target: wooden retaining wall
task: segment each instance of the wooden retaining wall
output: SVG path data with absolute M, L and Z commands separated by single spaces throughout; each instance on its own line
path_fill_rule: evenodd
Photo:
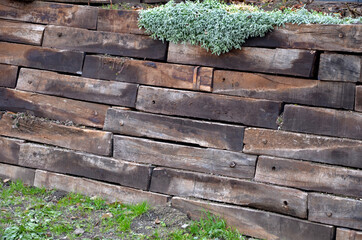
M 28 3 L 0 0 L 0 177 L 22 179 L 26 184 L 102 196 L 111 201 L 117 200 L 127 203 L 147 201 L 152 205 L 170 204 L 196 218 L 206 209 L 225 218 L 228 223 L 247 235 L 265 239 L 362 240 L 362 25 L 290 25 L 276 30 L 263 38 L 249 40 L 244 48 L 217 57 L 196 46 L 172 44 L 151 39 L 137 27 L 137 12 L 99 9 L 94 7 L 35 1 Z

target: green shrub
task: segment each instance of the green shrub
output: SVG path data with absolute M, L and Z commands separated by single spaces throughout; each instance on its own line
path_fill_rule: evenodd
M 298 10 L 287 9 L 268 12 L 257 8 L 241 8 L 236 5 L 229 5 L 221 3 L 216 0 L 206 0 L 202 2 L 186 2 L 177 4 L 172 1 L 165 5 L 158 7 L 140 11 L 139 26 L 145 28 L 147 33 L 151 35 L 154 39 L 158 39 L 175 43 L 190 43 L 194 45 L 199 45 L 215 54 L 225 53 L 234 48 L 240 49 L 242 45 L 248 38 L 255 37 L 262 37 L 276 26 L 282 26 L 286 23 L 299 24 L 307 24 L 311 23 L 326 24 L 345 24 L 362 22 L 361 18 L 357 19 L 349 18 L 339 18 L 335 16 L 308 10 L 303 8 Z

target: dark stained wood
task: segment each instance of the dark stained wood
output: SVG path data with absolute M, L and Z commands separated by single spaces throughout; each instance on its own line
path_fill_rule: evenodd
M 362 56 L 338 54 L 327 53 L 325 54 L 321 54 L 320 59 L 318 79 L 322 80 L 336 81 L 349 82 L 362 82 Z
M 336 235 L 336 240 L 362 240 L 362 231 L 358 231 L 342 228 L 337 228 Z
M 167 89 L 140 86 L 136 104 L 136 108 L 143 111 L 163 114 L 216 120 L 239 123 L 254 126 L 258 126 L 270 128 L 277 128 L 276 120 L 280 110 L 281 102 L 228 96 L 218 95 L 209 93 L 205 93 Z
M 0 18 L 4 19 L 17 20 L 27 22 L 57 25 L 75 27 L 91 29 L 96 29 L 97 18 L 98 8 L 83 6 L 67 4 L 52 3 L 37 1 L 31 3 L 23 1 L 2 0 L 0 4 Z
M 241 180 L 232 178 L 220 177 L 211 175 L 164 168 L 157 168 L 153 170 L 150 191 L 179 196 L 194 197 L 235 204 L 242 205 L 299 217 L 306 218 L 307 214 L 307 194 L 298 190 L 258 183 L 247 180 Z
M 145 163 L 156 165 L 189 170 L 216 174 L 241 178 L 253 178 L 255 172 L 256 156 L 248 155 L 243 153 L 226 151 L 214 149 L 206 149 L 179 145 L 159 142 L 144 139 L 122 136 L 114 136 L 114 152 L 113 156 L 116 158 L 134 162 Z
M 105 81 L 66 75 L 56 73 L 47 71 L 37 70 L 22 68 L 20 72 L 17 85 L 17 89 L 27 91 L 76 99 L 113 105 L 117 105 L 129 107 L 135 107 L 138 85 L 134 84 L 111 81 Z
M 106 118 L 104 126 L 104 130 L 127 135 L 157 139 L 196 144 L 200 146 L 207 147 L 231 150 L 232 151 L 241 151 L 243 146 L 243 139 L 244 127 L 232 125 L 202 121 L 164 116 L 140 112 L 131 111 L 120 108 L 110 108 L 107 112 Z
M 357 111 L 362 112 L 362 86 L 357 86 L 356 89 L 355 107 L 355 111 Z
M 102 128 L 104 123 L 106 112 L 109 107 L 105 105 L 98 104 L 79 101 L 57 97 L 38 94 L 9 89 L 0 88 L 0 110 L 6 110 L 16 112 L 30 112 L 37 116 L 62 121 L 71 121 L 78 124 L 94 127 Z
M 100 9 L 98 13 L 98 17 L 97 30 L 100 31 L 114 32 L 121 33 L 140 34 L 144 35 L 145 30 L 138 27 L 138 22 L 139 12 L 132 10 L 118 10 Z
M 28 140 L 62 147 L 106 156 L 111 155 L 112 133 L 107 132 L 62 125 L 34 117 L 30 118 L 21 118 L 14 124 L 14 115 L 10 114 L 4 114 L 0 121 L 0 135 Z
M 300 25 L 296 24 L 287 24 L 283 27 L 275 28 L 272 32 L 267 33 L 265 37 L 249 39 L 244 46 L 272 47 L 289 48 L 314 49 L 319 50 L 353 52 L 362 52 L 362 26 L 354 24 L 348 25 L 339 25 L 333 24 L 329 25 L 311 24 L 304 24 Z
M 81 73 L 84 54 L 80 52 L 69 51 L 65 50 L 59 50 L 48 48 L 43 48 L 38 46 L 34 46 L 4 42 L 0 42 L 0 63 L 10 64 L 14 65 L 51 70 L 70 73 Z
M 287 239 L 300 240 L 332 240 L 334 236 L 334 227 L 310 222 L 302 220 L 268 212 L 248 208 L 197 200 L 175 197 L 172 200 L 172 207 L 176 208 L 186 213 L 194 220 L 204 217 L 204 210 L 208 211 L 225 219 L 228 225 L 239 230 L 240 233 L 250 236 L 262 239 L 277 240 Z
M 144 58 L 162 60 L 166 59 L 167 44 L 159 40 L 154 40 L 148 36 L 130 34 L 92 31 L 78 28 L 78 29 L 66 27 L 54 26 L 46 26 L 44 34 L 43 46 L 61 49 L 74 50 L 93 53 L 99 53 L 116 55 L 121 56 Z
M 351 140 L 342 138 L 334 138 L 287 132 L 278 130 L 273 130 L 250 128 L 246 128 L 244 136 L 244 152 L 247 153 L 262 155 L 270 155 L 289 158 L 305 160 L 316 162 L 360 168 L 362 168 L 362 163 L 361 159 L 362 153 L 362 141 Z
M 36 170 L 34 185 L 37 187 L 45 187 L 48 189 L 56 189 L 65 191 L 70 192 L 75 192 L 90 196 L 98 196 L 103 198 L 111 202 L 120 202 L 126 204 L 134 204 L 141 203 L 145 201 L 152 206 L 162 205 L 166 205 L 170 196 L 154 193 L 148 192 L 122 186 L 109 184 L 84 178 L 74 177 L 40 170 Z
M 44 25 L 40 25 L 18 22 L 4 20 L 0 20 L 0 40 L 4 41 L 22 43 L 36 45 L 41 45 L 43 33 L 45 27 Z
M 110 4 L 110 0 L 38 0 L 41 1 L 50 2 L 65 3 L 74 4 L 78 3 L 89 4 L 87 3 L 94 4 Z M 113 0 L 112 2 L 113 4 L 116 3 L 120 2 L 120 0 Z
M 126 58 L 118 58 L 102 56 L 86 56 L 83 71 L 83 76 L 92 78 L 96 78 L 126 82 L 138 83 L 140 84 L 185 89 L 206 91 L 210 92 L 212 87 L 213 69 L 205 67 L 191 66 L 147 61 L 134 60 Z
M 284 119 L 282 129 L 287 130 L 299 132 L 333 136 L 351 138 L 355 139 L 362 140 L 362 133 L 361 129 L 362 123 L 362 113 L 335 110 L 329 109 L 306 107 L 302 106 L 286 105 L 284 112 Z
M 256 48 L 244 47 L 240 50 L 235 49 L 226 54 L 216 55 L 198 46 L 170 43 L 169 46 L 168 57 L 167 61 L 177 63 L 192 64 L 245 71 L 251 71 L 267 73 L 275 73 L 296 76 L 311 77 L 313 73 L 313 67 L 316 55 L 314 51 L 301 50 L 295 49 L 278 49 Z
M 13 139 L 4 137 L 0 137 L 0 150 L 1 148 L 0 155 L 0 162 L 5 163 L 13 164 L 17 165 L 18 164 L 20 145 L 25 141 Z
M 308 190 L 312 190 L 320 192 L 324 192 L 333 193 L 345 196 L 362 197 L 362 170 L 355 170 L 347 168 L 331 166 L 301 161 L 273 157 L 259 156 L 257 165 L 255 179 L 257 181 L 292 187 Z
M 85 153 L 32 144 L 26 144 L 21 146 L 19 162 L 21 166 L 61 173 L 79 176 L 110 182 L 117 183 L 121 185 L 147 190 L 150 179 L 151 168 L 149 166 L 110 158 L 102 157 Z
M 339 226 L 352 228 L 362 230 L 362 200 L 351 199 L 328 195 L 316 193 L 312 193 L 308 195 L 308 207 L 309 211 L 308 220 L 329 224 Z
M 16 66 L 7 65 L 3 64 L 0 64 L 0 87 L 5 87 L 14 88 L 16 84 L 17 75 L 18 71 L 18 67 Z
M 19 180 L 21 180 L 25 185 L 29 185 L 31 186 L 34 184 L 35 170 L 27 168 L 5 164 L 0 163 L 0 178 L 5 179 L 10 179 L 14 181 Z
M 213 93 L 217 93 L 231 95 L 246 97 L 276 100 L 285 102 L 327 107 L 336 108 L 353 109 L 354 99 L 355 84 L 349 83 L 329 82 L 307 79 L 285 77 L 261 74 L 227 71 L 214 71 Z

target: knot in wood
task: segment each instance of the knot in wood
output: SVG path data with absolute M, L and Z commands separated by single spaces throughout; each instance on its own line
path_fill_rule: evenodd
M 233 160 L 231 163 L 230 161 L 230 165 L 229 163 L 230 168 L 235 168 L 236 164 Z

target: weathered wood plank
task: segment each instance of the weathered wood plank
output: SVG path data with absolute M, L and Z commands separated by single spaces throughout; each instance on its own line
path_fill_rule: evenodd
M 14 181 L 17 180 L 21 180 L 24 184 L 32 186 L 34 184 L 35 170 L 16 166 L 4 164 L 0 163 L 0 178 L 6 179 L 8 178 Z
M 145 165 L 118 160 L 84 153 L 32 144 L 25 144 L 21 146 L 20 153 L 19 164 L 23 166 L 55 172 L 90 178 L 108 182 L 117 183 L 124 186 L 132 187 L 147 190 L 150 179 L 151 168 L 149 166 Z
M 165 87 L 185 89 L 206 91 L 210 92 L 212 87 L 213 69 L 205 67 L 191 66 L 147 61 L 134 60 L 126 58 L 118 58 L 102 56 L 86 56 L 83 71 L 83 76 L 93 78 L 112 80 L 116 81 L 137 83 L 146 85 L 161 86 Z
M 277 128 L 276 120 L 278 116 L 281 106 L 281 102 L 237 97 L 227 96 L 196 92 L 157 88 L 140 86 L 136 104 L 136 108 L 143 111 L 163 114 L 216 120 L 239 123 L 254 126 L 258 126 L 270 128 Z
M 334 227 L 323 225 L 285 216 L 268 212 L 248 208 L 209 202 L 205 201 L 175 197 L 172 200 L 172 207 L 176 208 L 187 213 L 194 220 L 204 217 L 203 209 L 225 219 L 228 225 L 239 230 L 240 233 L 250 236 L 262 239 L 277 240 L 284 240 L 288 239 L 299 240 L 332 240 L 334 236 Z
M 317 50 L 351 52 L 362 52 L 362 26 L 353 24 L 349 25 L 336 25 L 304 24 L 300 25 L 296 24 L 286 24 L 285 27 L 279 27 L 268 33 L 267 32 L 266 37 L 249 39 L 244 46 L 272 47 L 289 48 L 314 49 Z
M 362 86 L 357 86 L 356 89 L 356 93 L 355 97 L 356 95 L 355 102 L 355 111 L 357 111 L 362 112 Z
M 24 141 L 20 140 L 3 137 L 0 137 L 0 150 L 1 148 L 0 155 L 0 162 L 4 163 L 15 164 L 13 165 L 18 165 L 19 156 L 20 146 Z
M 248 153 L 262 155 L 270 155 L 289 158 L 305 160 L 316 162 L 360 168 L 362 168 L 362 163 L 361 159 L 362 153 L 362 142 L 348 139 L 326 137 L 311 135 L 273 130 L 250 128 L 246 128 L 244 136 L 244 148 L 243 152 Z
M 103 127 L 104 121 L 108 106 L 62 98 L 32 93 L 9 89 L 0 88 L 0 110 L 6 110 L 16 112 L 24 112 L 28 111 L 37 116 L 62 121 L 71 121 L 77 124 L 101 128 Z
M 330 109 L 316 108 L 300 106 L 290 105 L 286 105 L 284 112 L 284 117 L 282 129 L 287 130 L 306 133 L 310 133 L 333 136 L 350 138 L 362 140 L 362 113 L 343 111 L 339 111 Z
M 292 187 L 309 190 L 339 194 L 345 196 L 358 197 L 362 197 L 362 170 L 356 170 L 340 167 L 330 166 L 319 164 L 280 158 L 273 157 L 259 156 L 257 165 L 255 179 L 257 181 Z
M 339 54 L 327 53 L 320 55 L 319 71 L 318 78 L 321 80 L 337 81 L 348 82 L 362 82 L 362 57 L 360 56 Z
M 354 99 L 355 84 L 349 83 L 329 82 L 307 79 L 285 77 L 261 74 L 227 71 L 215 71 L 214 75 L 213 92 L 223 94 L 246 97 L 276 100 L 285 102 L 309 105 L 336 108 L 353 109 Z
M 93 7 L 66 4 L 52 3 L 37 1 L 31 3 L 22 1 L 2 0 L 0 4 L 0 18 L 4 19 L 17 20 L 27 22 L 58 25 L 91 29 L 96 29 L 98 9 Z
M 253 178 L 255 172 L 256 156 L 235 152 L 226 151 L 214 149 L 205 149 L 152 141 L 144 139 L 121 136 L 114 136 L 114 152 L 113 156 L 116 158 L 134 162 L 147 163 L 151 164 L 189 170 L 222 175 L 235 177 L 238 178 Z
M 45 26 L 43 25 L 39 25 L 20 22 L 10 21 L 4 20 L 0 20 L 0 40 L 4 41 L 22 43 L 36 45 L 41 45 L 43 33 Z
M 90 196 L 98 196 L 104 198 L 110 202 L 120 202 L 126 204 L 134 204 L 141 203 L 146 201 L 152 206 L 162 205 L 166 205 L 170 196 L 154 193 L 148 192 L 126 187 L 121 186 L 117 185 L 113 185 L 102 182 L 92 180 L 83 178 L 69 176 L 40 170 L 36 170 L 34 185 L 37 187 L 45 187 L 49 189 L 57 189 L 69 192 L 75 192 Z
M 154 40 L 148 36 L 119 33 L 103 32 L 93 31 L 77 28 L 79 29 L 57 26 L 46 26 L 44 34 L 43 46 L 61 49 L 74 50 L 93 53 L 101 53 L 114 55 L 153 59 L 162 60 L 166 59 L 167 44 L 159 40 Z
M 362 230 L 362 200 L 351 199 L 334 196 L 315 193 L 308 194 L 308 207 L 309 211 L 308 220 L 329 224 L 339 226 L 352 228 Z
M 168 57 L 167 61 L 177 63 L 192 64 L 215 67 L 227 69 L 232 69 L 244 71 L 251 71 L 267 73 L 275 73 L 296 76 L 311 77 L 313 73 L 313 67 L 316 55 L 314 51 L 301 50 L 295 49 L 278 49 L 256 48 L 244 47 L 240 50 L 235 49 L 225 54 L 219 56 L 211 53 L 199 46 L 186 45 L 182 44 L 176 44 L 170 43 L 169 46 Z
M 70 126 L 66 126 L 33 117 L 26 116 L 22 118 L 17 119 L 16 123 L 14 123 L 14 115 L 9 113 L 3 115 L 0 121 L 0 135 L 11 137 L 21 138 L 27 140 L 43 143 L 86 152 L 101 155 L 109 156 L 111 152 L 112 138 L 112 133 L 88 129 L 78 128 Z
M 135 107 L 138 85 L 134 84 L 111 81 L 105 81 L 60 74 L 53 72 L 22 68 L 18 78 L 17 89 L 27 91 L 69 98 L 101 103 L 131 107 Z
M 179 196 L 195 197 L 240 205 L 248 206 L 270 211 L 277 212 L 302 218 L 306 218 L 307 214 L 307 194 L 299 190 L 258 183 L 247 180 L 241 180 L 232 178 L 220 177 L 211 175 L 164 168 L 155 168 L 152 175 L 150 191 Z
M 48 48 L 43 48 L 38 46 L 34 46 L 4 42 L 0 42 L 0 63 L 10 64 L 15 65 L 49 70 L 53 70 L 61 72 L 74 73 L 81 73 L 84 54 L 80 52 L 71 51 L 63 50 L 59 50 Z
M 358 231 L 356 231 L 348 229 L 341 228 L 337 228 L 336 235 L 336 240 L 362 240 L 362 232 Z
M 140 34 L 144 35 L 145 30 L 138 27 L 138 19 L 139 15 L 138 11 L 130 10 L 118 10 L 100 9 L 98 13 L 98 17 L 97 30 L 100 31 L 135 34 Z
M 18 67 L 16 66 L 7 65 L 3 64 L 0 64 L 0 87 L 5 87 L 14 88 L 16 84 L 17 75 L 18 71 Z
M 94 4 L 110 4 L 111 2 L 110 0 L 38 0 L 41 1 L 50 2 L 65 3 L 74 4 L 81 3 L 85 4 L 83 3 L 89 4 L 87 3 Z M 114 4 L 122 1 L 120 0 L 116 0 L 112 1 L 113 5 Z
M 157 139 L 196 144 L 200 146 L 207 147 L 231 150 L 232 151 L 241 151 L 243 146 L 243 139 L 244 127 L 232 125 L 187 119 L 164 116 L 140 112 L 131 111 L 119 108 L 112 108 L 108 109 L 104 126 L 104 130 L 127 135 Z M 139 126 L 141 126 L 148 126 L 145 128 Z

